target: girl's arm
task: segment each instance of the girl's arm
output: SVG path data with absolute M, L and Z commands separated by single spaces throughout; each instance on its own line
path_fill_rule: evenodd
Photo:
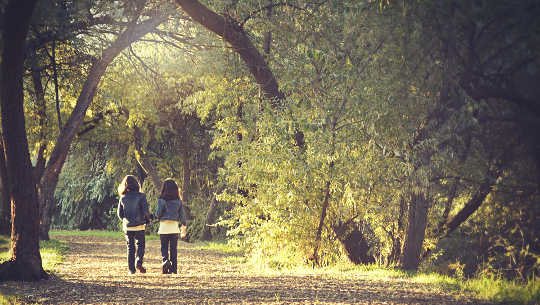
M 141 201 L 142 208 L 144 215 L 143 215 L 145 218 L 147 222 L 149 222 L 153 219 L 153 215 L 150 214 L 149 209 L 149 205 L 147 201 L 146 196 L 147 195 L 143 194 L 142 203 Z
M 124 213 L 123 206 L 121 202 L 121 198 L 120 198 L 118 203 L 117 210 L 117 215 L 120 220 L 122 220 L 124 217 Z
M 164 203 L 165 203 L 163 199 L 158 199 L 158 206 L 155 215 L 157 219 L 161 218 L 162 214 L 163 216 L 164 208 Z
M 180 223 L 184 226 L 186 226 L 186 217 L 184 207 L 184 203 L 181 199 L 180 201 L 179 209 L 178 213 L 179 219 L 178 219 Z

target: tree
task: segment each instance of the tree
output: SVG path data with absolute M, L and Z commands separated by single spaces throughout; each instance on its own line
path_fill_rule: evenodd
M 51 222 L 51 216 L 52 209 L 55 205 L 54 193 L 62 167 L 65 162 L 69 149 L 78 129 L 82 125 L 85 114 L 93 99 L 96 93 L 97 87 L 109 64 L 126 48 L 134 42 L 153 30 L 168 18 L 168 14 L 158 9 L 151 8 L 147 11 L 145 10 L 146 0 L 132 6 L 128 4 L 126 10 L 133 15 L 125 16 L 130 19 L 126 26 L 116 38 L 92 63 L 81 90 L 76 104 L 64 126 L 62 128 L 47 163 L 42 176 L 40 178 L 39 189 L 41 209 L 41 216 L 40 235 L 41 239 L 49 239 L 48 233 Z M 144 20 L 140 21 L 143 16 Z
M 2 38 L 4 42 L 2 46 L 1 85 L 2 138 L 8 177 L 7 181 L 3 179 L 4 189 L 8 189 L 11 198 L 12 214 L 11 247 L 12 256 L 10 260 L 0 265 L 0 280 L 14 280 L 33 281 L 48 277 L 42 267 L 42 262 L 39 250 L 39 207 L 30 158 L 26 133 L 23 106 L 24 99 L 22 78 L 24 63 L 24 48 L 30 21 L 36 1 L 29 0 L 27 1 L 9 1 L 6 7 L 2 28 Z

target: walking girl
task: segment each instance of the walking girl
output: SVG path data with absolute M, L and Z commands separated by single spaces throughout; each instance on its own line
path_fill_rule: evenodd
M 134 274 L 137 270 L 141 273 L 145 273 L 146 269 L 143 266 L 143 262 L 145 250 L 145 231 L 146 223 L 149 223 L 152 219 L 147 202 L 146 195 L 140 192 L 140 186 L 138 181 L 134 175 L 126 175 L 118 187 L 118 192 L 120 196 L 117 211 L 117 216 L 121 221 L 127 244 L 127 252 L 128 268 L 130 273 Z
M 162 260 L 162 274 L 177 274 L 177 250 L 178 236 L 184 238 L 186 234 L 186 219 L 182 199 L 181 192 L 176 182 L 172 179 L 166 179 L 163 183 L 160 195 L 158 201 L 158 206 L 155 214 L 160 223 L 158 233 L 160 236 Z M 183 225 L 180 231 L 179 224 Z

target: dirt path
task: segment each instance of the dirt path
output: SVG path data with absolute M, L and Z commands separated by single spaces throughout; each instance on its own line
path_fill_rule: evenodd
M 0 282 L 0 289 L 22 297 L 24 303 L 57 304 L 480 304 L 471 300 L 457 299 L 453 295 L 430 291 L 429 286 L 411 283 L 397 279 L 388 280 L 370 279 L 365 276 L 345 279 L 336 279 L 321 275 L 257 275 L 256 271 L 247 273 L 242 271 L 242 267 L 226 259 L 227 254 L 194 249 L 192 245 L 181 242 L 179 246 L 179 275 L 161 275 L 160 268 L 159 240 L 147 240 L 145 259 L 147 274 L 128 275 L 125 254 L 125 244 L 122 239 L 114 238 L 83 236 L 54 236 L 58 239 L 70 244 L 70 250 L 63 265 L 57 266 L 56 276 L 49 280 L 32 283 Z

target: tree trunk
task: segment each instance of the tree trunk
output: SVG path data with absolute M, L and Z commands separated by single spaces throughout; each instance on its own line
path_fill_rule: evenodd
M 3 182 L 11 197 L 12 226 L 11 233 L 11 259 L 0 265 L 0 281 L 11 280 L 34 281 L 48 277 L 42 267 L 42 262 L 39 250 L 39 207 L 27 140 L 23 105 L 24 99 L 22 78 L 24 67 L 24 57 L 25 41 L 36 0 L 13 0 L 8 2 L 5 12 L 2 27 L 2 38 L 4 42 L 2 49 L 2 56 L 0 90 L 3 138 L 4 150 L 8 180 Z
M 273 104 L 285 97 L 279 89 L 278 84 L 272 72 L 264 58 L 254 46 L 244 30 L 231 20 L 217 14 L 206 7 L 196 0 L 176 0 L 176 3 L 194 20 L 219 36 L 229 43 L 234 51 L 238 53 L 259 85 L 266 98 L 274 101 Z
M 183 183 L 182 187 L 183 197 L 184 202 L 190 202 L 192 198 L 193 191 L 191 188 L 191 174 L 190 155 L 186 144 L 192 142 L 187 140 L 188 136 L 187 134 L 183 136 L 185 140 L 184 143 L 185 144 L 181 149 L 183 169 Z
M 401 246 L 402 240 L 401 235 L 403 231 L 404 223 L 404 216 L 406 207 L 406 203 L 405 198 L 401 195 L 400 202 L 400 206 L 398 219 L 398 223 L 397 232 L 394 232 L 392 238 L 392 249 L 388 259 L 388 266 L 398 262 L 401 255 L 401 250 L 402 250 Z
M 11 230 L 11 203 L 9 189 L 5 186 L 9 185 L 7 174 L 7 169 L 5 159 L 4 149 L 1 139 L 0 142 L 0 234 L 5 235 L 10 234 Z
M 83 122 L 86 112 L 94 97 L 100 80 L 104 74 L 108 65 L 127 47 L 134 42 L 153 30 L 160 24 L 166 20 L 167 16 L 157 15 L 138 23 L 131 23 L 125 31 L 121 33 L 113 43 L 108 48 L 103 51 L 101 58 L 93 62 L 76 104 L 68 120 L 63 127 L 58 138 L 40 183 L 45 187 L 40 187 L 40 209 L 42 213 L 41 225 L 42 224 L 41 232 L 48 232 L 50 228 L 51 216 L 50 212 L 53 208 L 54 201 L 54 192 L 59 176 L 76 133 Z M 48 234 L 41 233 L 42 237 L 48 237 Z
M 47 144 L 45 137 L 46 125 L 46 110 L 45 93 L 41 81 L 41 75 L 39 71 L 39 67 L 36 59 L 34 59 L 32 65 L 31 73 L 32 79 L 34 85 L 35 97 L 35 101 L 37 108 L 37 113 L 39 124 L 39 146 L 36 164 L 34 168 L 34 173 L 35 181 L 38 182 L 45 168 L 45 163 L 46 161 L 44 156 Z M 37 58 L 37 54 L 33 55 Z
M 56 199 L 54 198 L 54 194 L 57 183 L 58 183 L 59 175 L 53 175 L 48 179 L 43 179 L 39 187 L 38 193 L 40 200 L 41 207 L 40 222 L 39 238 L 42 240 L 50 240 L 49 234 L 50 226 L 52 221 L 52 217 L 56 209 Z
M 150 178 L 152 183 L 157 191 L 161 190 L 161 181 L 158 174 L 145 150 L 142 143 L 144 135 L 142 130 L 138 127 L 134 125 L 134 136 L 135 148 L 137 155 L 137 160 L 140 166 Z
M 324 224 L 325 219 L 327 214 L 327 210 L 329 205 L 330 191 L 330 181 L 327 181 L 325 188 L 325 195 L 322 206 L 321 213 L 319 220 L 319 224 L 316 233 L 314 248 L 312 258 L 315 264 L 318 265 L 320 264 L 319 258 L 318 256 L 318 252 L 322 238 L 322 231 Z
M 420 256 L 424 239 L 427 222 L 428 205 L 428 201 L 425 194 L 421 193 L 412 193 L 408 214 L 408 225 L 405 238 L 402 254 L 400 258 L 400 268 L 406 270 L 417 270 L 420 262 Z
M 457 228 L 471 216 L 482 204 L 491 191 L 495 183 L 490 181 L 490 178 L 488 178 L 479 186 L 478 191 L 453 218 L 448 221 L 444 224 L 442 232 L 443 237 L 447 236 Z
M 214 196 L 213 198 L 208 209 L 207 215 L 205 221 L 202 233 L 200 239 L 203 241 L 207 241 L 211 240 L 212 236 L 211 235 L 211 229 L 210 231 L 211 226 L 215 220 L 215 216 L 217 209 L 217 201 Z

